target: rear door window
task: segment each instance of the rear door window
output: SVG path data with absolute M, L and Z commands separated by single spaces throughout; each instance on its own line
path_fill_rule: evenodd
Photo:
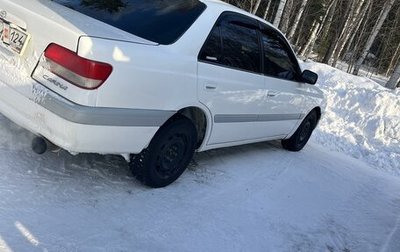
M 200 53 L 199 58 L 199 59 L 203 61 L 207 61 L 211 63 L 218 63 L 222 62 L 222 42 L 220 32 L 220 28 L 219 26 L 215 26 L 212 30 Z
M 171 44 L 178 40 L 190 27 L 202 13 L 206 8 L 205 4 L 197 0 L 105 0 L 51 0 L 79 12 L 96 19 L 135 35 L 154 42 L 162 44 Z
M 200 53 L 199 60 L 214 63 L 231 68 L 257 73 L 261 73 L 261 49 L 258 36 L 258 23 L 254 20 L 239 14 L 229 13 L 229 12 L 221 15 L 219 19 L 211 32 Z

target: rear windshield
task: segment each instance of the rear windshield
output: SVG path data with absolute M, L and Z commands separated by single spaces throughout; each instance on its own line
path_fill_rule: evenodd
M 53 0 L 53 1 L 91 17 L 111 25 L 127 32 L 151 41 L 162 44 L 171 44 L 178 40 L 190 27 L 206 8 L 205 4 L 197 0 Z

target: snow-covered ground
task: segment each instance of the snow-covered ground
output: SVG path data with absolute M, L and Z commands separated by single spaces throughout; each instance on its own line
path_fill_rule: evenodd
M 314 140 L 320 144 L 326 146 L 330 149 L 345 153 L 354 157 L 365 161 L 375 168 L 400 176 L 400 89 L 394 90 L 388 90 L 375 82 L 367 78 L 354 76 L 323 64 L 313 63 L 307 63 L 302 66 L 316 71 L 319 75 L 320 79 L 318 86 L 323 90 L 327 97 L 328 103 L 328 108 L 320 125 L 314 136 Z
M 180 180 L 165 189 L 151 190 L 142 186 L 131 177 L 124 159 L 116 156 L 82 155 L 72 156 L 65 152 L 50 153 L 40 156 L 33 154 L 29 147 L 31 135 L 0 115 L 0 251 L 228 251 L 363 251 L 400 251 L 400 182 L 398 141 L 399 91 L 386 91 L 367 79 L 352 77 L 323 65 L 306 64 L 319 73 L 322 81 L 320 85 L 328 96 L 329 106 L 326 114 L 310 144 L 301 153 L 289 153 L 280 148 L 279 141 L 218 150 L 197 154 L 189 169 Z M 395 105 L 390 105 L 389 99 L 394 99 Z

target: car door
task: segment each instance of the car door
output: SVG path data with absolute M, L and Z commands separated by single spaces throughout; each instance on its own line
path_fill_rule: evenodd
M 211 135 L 208 144 L 215 144 L 228 143 L 259 138 L 263 134 L 261 128 L 257 122 L 259 113 L 263 104 L 265 95 L 266 95 L 264 78 L 262 74 L 261 63 L 261 47 L 258 32 L 259 27 L 258 22 L 245 16 L 231 12 L 225 12 L 220 17 L 213 28 L 202 49 L 199 55 L 198 70 L 198 93 L 200 102 L 204 104 L 210 111 L 213 117 L 213 125 Z
M 260 119 L 265 127 L 265 136 L 280 138 L 285 136 L 291 132 L 297 124 L 305 115 L 304 105 L 306 96 L 303 90 L 307 85 L 301 82 L 301 71 L 296 57 L 285 38 L 277 31 L 262 23 L 261 28 L 261 38 L 263 50 L 263 69 L 265 77 L 264 81 L 266 86 L 267 92 L 266 98 L 260 114 Z

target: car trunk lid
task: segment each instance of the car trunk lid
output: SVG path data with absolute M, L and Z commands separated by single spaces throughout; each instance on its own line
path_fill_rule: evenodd
M 0 0 L 0 12 L 1 28 L 2 34 L 0 44 L 0 62 L 1 66 L 0 75 L 0 80 L 6 83 L 25 95 L 29 97 L 32 93 L 32 87 L 26 84 L 26 80 L 30 79 L 44 52 L 50 44 L 57 44 L 77 53 L 80 37 L 94 37 L 124 41 L 149 45 L 157 45 L 157 43 L 151 42 L 106 24 L 61 5 L 47 0 Z M 77 87 L 67 82 L 67 89 L 63 88 L 57 85 L 58 81 L 54 76 L 47 76 L 47 80 L 41 81 L 40 83 L 70 100 L 77 103 L 85 105 L 95 105 L 96 90 L 81 90 Z M 13 31 L 21 35 L 10 37 Z M 24 35 L 28 36 L 25 39 L 20 37 Z

